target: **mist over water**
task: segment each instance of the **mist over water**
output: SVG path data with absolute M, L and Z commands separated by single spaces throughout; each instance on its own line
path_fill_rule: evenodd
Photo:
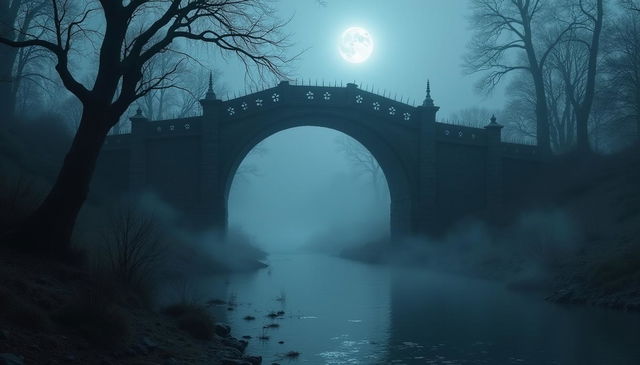
M 311 127 L 301 127 L 286 130 L 269 137 L 257 146 L 241 164 L 233 181 L 229 196 L 229 225 L 245 232 L 254 239 L 257 245 L 269 252 L 292 251 L 325 239 L 327 246 L 349 242 L 355 243 L 373 234 L 388 234 L 389 218 L 389 190 L 383 174 L 377 177 L 374 185 L 368 171 L 360 171 L 340 148 L 345 139 L 363 149 L 359 143 L 342 133 L 325 128 Z

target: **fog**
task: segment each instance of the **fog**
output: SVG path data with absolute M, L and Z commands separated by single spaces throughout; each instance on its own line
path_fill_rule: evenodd
M 0 364 L 76 363 L 257 364 L 473 364 L 640 365 L 640 40 L 640 0 L 227 0 L 0 0 Z
M 280 132 L 265 139 L 241 164 L 233 182 L 229 196 L 229 226 L 246 231 L 260 247 L 271 252 L 295 250 L 308 245 L 318 236 L 322 236 L 327 247 L 335 247 L 337 243 L 352 242 L 370 234 L 373 227 L 377 234 L 388 233 L 389 221 L 389 192 L 384 175 L 377 177 L 377 183 L 372 185 L 370 171 L 361 171 L 340 147 L 345 137 L 364 150 L 358 142 L 337 131 L 316 127 L 299 127 Z

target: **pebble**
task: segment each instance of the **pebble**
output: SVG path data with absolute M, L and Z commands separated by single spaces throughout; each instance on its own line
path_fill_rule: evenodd
M 229 326 L 229 325 L 222 323 L 217 323 L 214 330 L 216 334 L 222 337 L 228 337 L 230 334 L 231 330 Z
M 0 365 L 24 365 L 24 361 L 21 357 L 11 353 L 3 353 L 1 354 L 0 355 Z

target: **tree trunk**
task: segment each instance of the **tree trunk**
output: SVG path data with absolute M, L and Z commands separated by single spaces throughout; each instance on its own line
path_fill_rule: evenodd
M 13 83 L 14 79 L 13 70 L 17 53 L 17 49 L 8 46 L 0 45 L 0 109 L 2 112 L 2 121 L 0 125 L 4 124 L 13 119 L 15 108 L 15 96 Z
M 13 92 L 13 71 L 18 49 L 4 45 L 0 45 L 0 110 L 2 114 L 0 121 L 0 126 L 6 126 L 7 122 L 14 118 L 15 98 Z M 16 19 L 16 11 L 14 7 L 20 5 L 15 0 L 10 7 L 8 1 L 0 1 L 0 36 L 10 39 L 15 39 L 15 30 L 13 29 Z
M 576 145 L 578 151 L 582 153 L 587 153 L 591 151 L 589 140 L 588 124 L 589 118 L 589 112 L 585 108 L 581 106 L 575 111 L 576 117 L 577 144 Z
M 534 83 L 536 98 L 535 112 L 536 114 L 537 144 L 540 151 L 544 156 L 551 155 L 549 117 L 548 108 L 546 100 L 546 95 L 543 76 L 542 75 L 542 71 L 536 67 L 531 70 Z
M 600 45 L 600 38 L 602 30 L 604 17 L 603 10 L 603 0 L 597 0 L 596 7 L 597 13 L 594 20 L 594 28 L 589 49 L 589 56 L 587 78 L 583 100 L 576 108 L 577 140 L 577 145 L 578 151 L 585 153 L 592 152 L 589 143 L 588 124 L 595 95 L 595 90 L 597 67 Z
M 38 208 L 11 237 L 16 246 L 24 245 L 26 250 L 37 250 L 42 253 L 56 255 L 64 255 L 69 247 L 75 223 L 81 208 L 88 195 L 90 182 L 95 169 L 98 156 L 108 131 L 108 122 L 98 119 L 105 117 L 94 108 L 85 107 L 79 128 L 76 134 L 72 145 L 66 156 L 56 181 L 46 198 Z

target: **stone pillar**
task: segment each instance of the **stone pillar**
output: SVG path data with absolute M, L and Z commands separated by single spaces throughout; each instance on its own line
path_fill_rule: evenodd
M 223 116 L 223 102 L 217 98 L 213 90 L 212 80 L 210 75 L 209 89 L 204 99 L 200 100 L 203 109 L 201 141 L 201 155 L 199 204 L 195 213 L 196 227 L 204 229 L 215 229 L 225 231 L 227 224 L 227 201 L 225 191 L 225 182 L 221 176 L 220 143 L 220 123 Z
M 146 144 L 148 125 L 149 120 L 145 117 L 143 115 L 139 107 L 134 117 L 130 117 L 131 125 L 130 160 L 129 167 L 129 193 L 138 193 L 144 190 L 147 184 L 147 176 L 146 172 L 147 156 Z
M 418 162 L 418 182 L 417 191 L 414 193 L 417 198 L 412 207 L 413 215 L 413 225 L 412 229 L 414 233 L 422 235 L 436 233 L 438 225 L 437 212 L 437 172 L 436 117 L 437 112 L 440 108 L 435 105 L 430 93 L 430 85 L 428 82 L 427 87 L 427 95 L 422 105 L 418 109 L 420 113 L 420 130 L 418 151 L 419 155 Z
M 486 202 L 488 218 L 494 220 L 499 218 L 502 207 L 503 181 L 503 170 L 501 144 L 501 130 L 504 127 L 496 122 L 496 117 L 492 116 L 489 124 L 484 127 L 487 133 L 486 192 Z

